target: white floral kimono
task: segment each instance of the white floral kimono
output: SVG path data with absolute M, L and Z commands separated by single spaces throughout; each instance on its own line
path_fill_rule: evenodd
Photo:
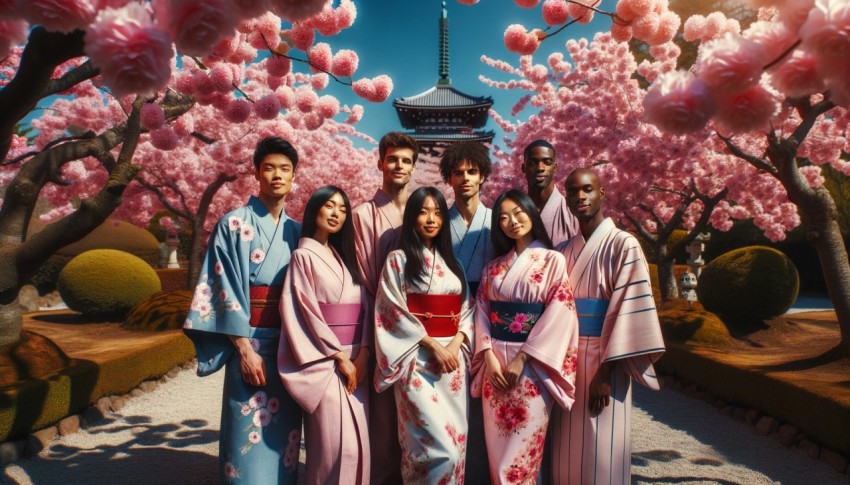
M 462 304 L 456 331 L 464 333 L 465 339 L 459 359 L 460 366 L 454 372 L 442 374 L 437 370 L 431 352 L 418 344 L 427 334 L 425 327 L 408 309 L 407 293 L 423 293 L 433 295 L 462 294 L 462 281 L 449 269 L 438 252 L 431 253 L 423 247 L 424 267 L 425 274 L 410 287 L 405 281 L 404 269 L 406 258 L 402 249 L 389 253 L 378 287 L 375 316 L 375 334 L 378 365 L 375 377 L 375 387 L 381 392 L 393 386 L 398 414 L 398 437 L 402 450 L 401 474 L 405 483 L 440 484 L 463 483 L 467 432 L 469 343 L 473 342 L 472 308 L 467 297 Z M 441 345 L 447 345 L 454 336 L 434 337 Z
M 280 327 L 251 327 L 251 286 L 282 286 L 290 255 L 298 240 L 302 226 L 282 213 L 277 225 L 259 198 L 251 197 L 247 206 L 231 211 L 218 221 L 211 236 L 201 275 L 183 331 L 194 342 L 198 359 L 198 375 L 207 376 L 225 367 L 219 458 L 221 483 L 296 484 L 301 430 L 301 409 L 286 391 L 277 374 L 277 356 Z M 249 385 L 243 379 L 240 369 L 240 359 L 229 336 L 247 337 L 256 351 L 264 358 L 267 385 L 259 387 Z M 268 298 L 279 298 L 279 294 L 270 294 Z

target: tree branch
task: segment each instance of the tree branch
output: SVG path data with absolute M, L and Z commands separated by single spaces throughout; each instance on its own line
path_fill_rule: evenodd
M 188 221 L 191 221 L 191 214 L 186 211 L 179 209 L 169 202 L 165 195 L 159 187 L 141 177 L 135 179 L 140 185 L 154 194 L 160 202 L 167 210 Z
M 639 236 L 645 240 L 649 242 L 654 244 L 658 238 L 650 232 L 638 221 L 633 217 L 628 214 L 624 214 L 627 219 L 631 222 Z
M 724 142 L 732 154 L 741 159 L 746 161 L 758 169 L 765 171 L 776 177 L 778 172 L 776 167 L 766 160 L 747 153 L 740 148 L 732 141 L 730 137 L 725 137 L 719 133 L 716 133 L 719 138 Z
M 42 93 L 42 97 L 53 95 L 68 89 L 73 86 L 91 78 L 95 77 L 100 74 L 100 69 L 94 66 L 89 59 L 79 66 L 67 72 L 58 79 L 51 79 L 48 83 L 44 93 Z
M 219 140 L 212 138 L 211 138 L 196 131 L 194 131 L 190 133 L 190 137 L 191 136 L 198 139 L 203 142 L 210 145 L 215 143 Z

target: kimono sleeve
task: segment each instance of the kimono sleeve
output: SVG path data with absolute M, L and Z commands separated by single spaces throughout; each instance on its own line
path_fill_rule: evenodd
M 475 398 L 481 397 L 482 388 L 484 376 L 484 352 L 492 348 L 490 317 L 490 296 L 487 291 L 490 287 L 490 274 L 489 265 L 485 265 L 482 277 L 475 300 L 475 310 L 474 314 L 475 336 L 474 353 L 470 370 L 472 377 L 470 385 L 470 394 Z
M 375 387 L 380 392 L 389 388 L 401 377 L 403 370 L 410 366 L 418 351 L 420 341 L 427 333 L 419 320 L 408 311 L 403 270 L 405 262 L 404 252 L 397 250 L 389 254 L 379 281 L 375 310 L 375 333 L 377 365 L 375 379 Z
M 229 336 L 249 337 L 250 301 L 248 293 L 247 243 L 240 241 L 238 227 L 242 220 L 234 214 L 229 222 L 223 218 L 218 222 L 212 235 L 202 267 L 202 273 L 196 288 L 184 328 L 184 332 L 194 343 L 198 359 L 198 375 L 204 376 L 214 373 L 224 365 L 235 350 Z
M 649 273 L 646 261 L 638 241 L 631 234 L 623 237 L 622 250 L 615 254 L 612 266 L 616 272 L 613 276 L 613 290 L 603 326 L 602 341 L 603 361 L 619 361 L 625 371 L 641 384 L 652 389 L 659 389 L 653 366 L 665 350 L 663 339 L 650 283 Z

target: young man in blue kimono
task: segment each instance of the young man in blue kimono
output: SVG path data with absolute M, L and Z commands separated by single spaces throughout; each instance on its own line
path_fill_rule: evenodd
M 260 192 L 249 199 L 247 205 L 224 215 L 217 223 L 211 235 L 201 274 L 184 328 L 185 334 L 193 340 L 198 358 L 198 376 L 206 376 L 224 367 L 225 376 L 221 422 L 219 461 L 221 483 L 280 484 L 296 484 L 300 449 L 301 409 L 285 390 L 277 374 L 277 356 L 280 327 L 279 304 L 283 281 L 292 251 L 297 247 L 301 225 L 287 216 L 284 209 L 286 196 L 290 192 L 298 160 L 297 152 L 290 143 L 280 137 L 268 137 L 258 142 L 253 159 Z

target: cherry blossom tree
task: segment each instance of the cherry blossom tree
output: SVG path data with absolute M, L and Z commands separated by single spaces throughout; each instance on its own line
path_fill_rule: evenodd
M 515 152 L 500 154 L 517 171 L 521 148 L 533 138 L 550 138 L 568 164 L 598 164 L 610 188 L 619 184 L 634 196 L 620 204 L 621 217 L 634 222 L 638 234 L 653 230 L 660 239 L 673 222 L 694 228 L 702 220 L 720 229 L 729 228 L 733 219 L 750 218 L 774 241 L 802 221 L 808 238 L 818 253 L 841 330 L 841 342 L 834 353 L 846 355 L 850 352 L 850 267 L 836 219 L 835 202 L 824 185 L 819 166 L 827 164 L 849 174 L 847 125 L 850 87 L 850 4 L 842 0 L 751 0 L 752 7 L 759 8 L 759 19 L 741 32 L 740 23 L 719 12 L 688 17 L 684 23 L 684 40 L 701 42 L 696 62 L 688 71 L 675 70 L 679 49 L 670 42 L 681 21 L 662 0 L 620 0 L 613 12 L 605 12 L 583 0 L 545 0 L 542 11 L 545 22 L 552 27 L 590 19 L 564 10 L 584 8 L 611 18 L 610 33 L 596 39 L 594 44 L 640 39 L 649 43 L 652 58 L 630 67 L 627 55 L 608 56 L 583 41 L 567 41 L 567 49 L 575 68 L 560 53 L 549 57 L 548 67 L 521 56 L 519 68 L 500 61 L 484 59 L 488 64 L 515 75 L 516 79 L 502 84 L 484 79 L 491 86 L 529 91 L 512 112 L 514 117 L 529 104 L 540 110 L 526 121 L 512 122 L 494 112 L 493 117 L 513 136 L 505 142 Z M 529 31 L 523 26 L 509 26 L 504 36 L 507 48 L 522 55 L 531 55 L 539 44 L 559 32 Z M 647 91 L 635 90 L 634 77 L 653 83 Z M 533 8 L 539 1 L 516 0 L 517 5 Z M 621 149 L 639 143 L 631 154 Z M 655 171 L 659 159 L 668 167 Z M 598 82 L 602 77 L 612 80 L 607 86 Z M 637 217 L 640 209 L 650 217 Z
M 388 98 L 393 82 L 386 76 L 353 80 L 359 61 L 357 54 L 344 48 L 334 53 L 329 43 L 316 43 L 316 33 L 328 38 L 353 24 L 357 12 L 351 0 L 341 0 L 336 6 L 329 0 L 155 0 L 148 2 L 125 0 L 0 0 L 0 179 L 7 188 L 0 209 L 0 347 L 20 340 L 21 314 L 16 299 L 18 290 L 50 255 L 60 248 L 83 237 L 117 209 L 125 197 L 132 201 L 125 213 L 142 214 L 172 204 L 197 229 L 235 200 L 244 201 L 251 182 L 245 175 L 249 149 L 260 136 L 273 133 L 291 137 L 305 156 L 306 166 L 318 172 L 328 172 L 323 162 L 335 158 L 347 161 L 343 173 L 364 158 L 366 152 L 356 149 L 342 137 L 360 136 L 349 124 L 363 117 L 362 105 L 345 105 L 333 97 L 319 95 L 331 79 L 349 85 L 355 94 L 375 103 Z M 40 132 L 32 145 L 13 133 L 16 126 L 42 99 L 53 100 L 42 116 L 31 122 Z M 47 197 L 55 209 L 48 215 L 55 222 L 26 239 L 27 226 L 39 197 Z M 323 179 L 305 174 L 306 187 Z M 304 72 L 294 72 L 293 63 L 304 67 Z M 339 142 L 337 147 L 327 146 L 329 138 Z

